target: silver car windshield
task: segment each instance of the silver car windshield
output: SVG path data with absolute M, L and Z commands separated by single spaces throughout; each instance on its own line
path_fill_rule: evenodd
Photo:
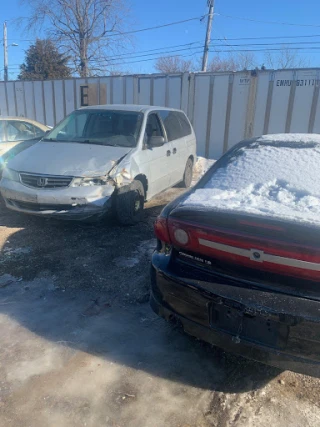
M 135 147 L 139 138 L 143 116 L 142 113 L 127 111 L 105 110 L 79 110 L 72 113 L 56 126 L 42 141 L 68 142 L 81 143 L 111 146 Z

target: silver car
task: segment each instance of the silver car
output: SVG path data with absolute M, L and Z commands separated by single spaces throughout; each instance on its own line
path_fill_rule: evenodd
M 36 121 L 28 119 L 24 117 L 0 117 L 0 157 L 4 155 L 8 151 L 23 141 L 38 139 L 41 139 L 50 128 Z

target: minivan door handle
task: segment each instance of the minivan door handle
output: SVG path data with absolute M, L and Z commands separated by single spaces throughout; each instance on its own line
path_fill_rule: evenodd
M 171 155 L 171 151 L 169 150 L 167 150 L 167 156 L 170 156 Z
M 173 154 L 176 154 L 177 153 L 177 149 L 175 147 L 173 150 Z

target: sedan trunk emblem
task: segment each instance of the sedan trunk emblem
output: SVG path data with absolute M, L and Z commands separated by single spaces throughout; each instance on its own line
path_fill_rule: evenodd
M 263 259 L 264 253 L 265 252 L 254 249 L 251 249 L 250 252 L 250 260 L 258 262 L 263 262 Z

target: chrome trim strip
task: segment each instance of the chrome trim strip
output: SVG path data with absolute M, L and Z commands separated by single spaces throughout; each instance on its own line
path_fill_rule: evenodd
M 256 262 L 267 262 L 280 265 L 297 268 L 310 270 L 315 271 L 320 271 L 320 263 L 316 263 L 299 260 L 298 259 L 282 257 L 274 255 L 271 255 L 259 250 L 251 249 L 250 250 L 231 246 L 218 243 L 199 238 L 199 243 L 200 245 L 215 249 L 232 254 L 240 256 L 245 257 Z M 258 259 L 255 259 L 254 256 L 256 253 L 260 255 Z

